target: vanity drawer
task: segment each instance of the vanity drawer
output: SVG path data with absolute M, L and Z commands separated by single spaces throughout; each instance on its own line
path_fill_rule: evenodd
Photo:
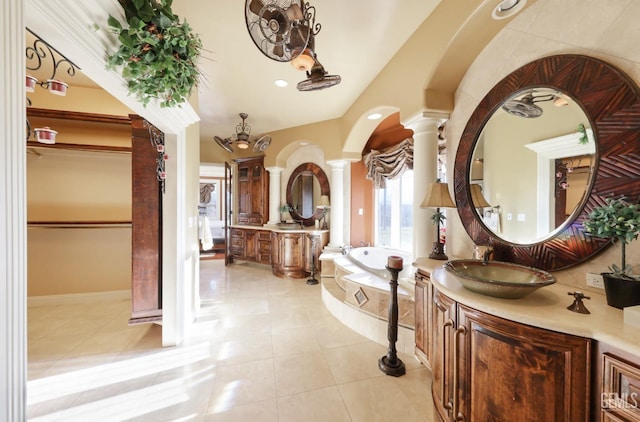
M 258 234 L 258 240 L 261 241 L 268 241 L 270 244 L 271 240 L 271 232 L 267 231 L 259 231 Z
M 603 353 L 603 378 L 601 405 L 603 412 L 603 421 L 623 421 L 640 422 L 640 367 L 631 364 L 616 357 L 608 353 Z
M 244 238 L 244 231 L 239 229 L 231 229 L 231 237 L 234 238 Z

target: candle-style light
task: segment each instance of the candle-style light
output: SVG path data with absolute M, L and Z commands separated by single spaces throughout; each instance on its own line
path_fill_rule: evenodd
M 378 360 L 379 369 L 386 374 L 397 377 L 405 374 L 406 371 L 404 363 L 397 356 L 396 345 L 398 334 L 398 301 L 397 297 L 398 279 L 398 274 L 403 270 L 403 259 L 399 256 L 389 256 L 386 268 L 390 273 L 391 277 L 390 282 L 391 297 L 389 302 L 388 323 L 388 337 L 389 343 L 387 353 Z

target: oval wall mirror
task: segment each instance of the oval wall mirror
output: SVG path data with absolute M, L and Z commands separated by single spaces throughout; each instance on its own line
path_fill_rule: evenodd
M 305 226 L 309 226 L 314 225 L 316 220 L 322 215 L 322 211 L 317 208 L 321 196 L 325 195 L 330 198 L 330 190 L 328 178 L 322 168 L 315 164 L 310 162 L 299 165 L 292 173 L 288 181 L 286 191 L 286 200 L 290 210 L 289 212 L 292 218 L 297 221 L 302 221 Z
M 606 197 L 623 195 L 636 202 L 640 197 L 640 92 L 633 80 L 612 65 L 595 58 L 579 55 L 557 55 L 539 59 L 512 72 L 489 91 L 472 114 L 462 134 L 454 164 L 454 189 L 457 207 L 462 223 L 476 245 L 493 245 L 498 259 L 551 271 L 563 269 L 581 263 L 608 247 L 610 242 L 585 235 L 582 222 L 595 206 L 603 204 Z M 576 112 L 577 120 L 567 120 L 565 128 L 523 142 L 530 145 L 545 141 L 553 150 L 554 142 L 568 142 L 569 155 L 554 152 L 544 165 L 538 162 L 545 144 L 540 144 L 524 158 L 492 155 L 491 160 L 485 155 L 488 151 L 486 138 L 504 130 L 491 128 L 493 116 L 499 117 L 503 106 L 507 100 L 524 100 L 525 104 L 514 112 L 528 113 L 532 102 L 526 95 L 538 96 L 537 91 L 542 95 L 552 93 L 574 103 L 583 115 Z M 575 194 L 573 209 L 564 208 L 564 218 L 556 217 L 556 191 L 551 183 L 568 183 L 562 179 L 572 166 L 587 172 L 583 193 Z M 508 179 L 508 185 L 536 200 L 531 208 L 521 208 L 507 197 L 504 188 L 492 187 L 489 174 L 495 170 L 499 172 L 508 167 L 513 167 L 511 173 L 501 173 L 500 180 Z M 507 222 L 535 229 L 535 234 L 523 235 L 512 233 L 503 234 Z M 593 145 L 593 152 L 582 151 L 580 122 Z M 542 105 L 536 102 L 544 114 L 552 114 L 553 104 Z M 507 150 L 511 145 L 509 139 L 504 139 L 495 145 Z M 482 197 L 474 202 L 478 189 L 474 184 L 483 188 Z M 535 176 L 526 172 L 525 167 L 536 166 Z M 547 198 L 548 208 L 541 205 L 537 198 Z M 535 178 L 535 192 L 526 183 Z M 536 118 L 519 116 L 535 125 Z M 515 129 L 515 138 L 527 129 Z M 498 216 L 497 226 L 488 210 Z M 542 210 L 548 213 L 546 217 L 537 215 Z M 482 175 L 482 181 L 477 180 L 478 174 Z M 482 172 L 477 171 L 481 162 Z

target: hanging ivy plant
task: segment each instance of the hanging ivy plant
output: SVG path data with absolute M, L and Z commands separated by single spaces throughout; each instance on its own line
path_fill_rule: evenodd
M 145 106 L 153 99 L 159 99 L 161 107 L 173 107 L 186 102 L 194 86 L 198 84 L 200 73 L 196 63 L 200 55 L 202 44 L 198 35 L 193 33 L 187 21 L 180 22 L 179 17 L 172 12 L 171 7 L 172 0 L 119 0 L 125 12 L 126 23 L 122 23 L 110 15 L 108 21 L 109 27 L 116 33 L 121 44 L 118 50 L 108 58 L 107 69 L 121 69 L 122 76 L 127 82 L 129 93 L 134 95 Z

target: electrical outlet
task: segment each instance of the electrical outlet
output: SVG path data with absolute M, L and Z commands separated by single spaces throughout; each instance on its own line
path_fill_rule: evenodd
M 598 288 L 600 289 L 604 289 L 604 283 L 603 278 L 601 274 L 590 273 L 586 273 L 586 285 L 592 287 Z

